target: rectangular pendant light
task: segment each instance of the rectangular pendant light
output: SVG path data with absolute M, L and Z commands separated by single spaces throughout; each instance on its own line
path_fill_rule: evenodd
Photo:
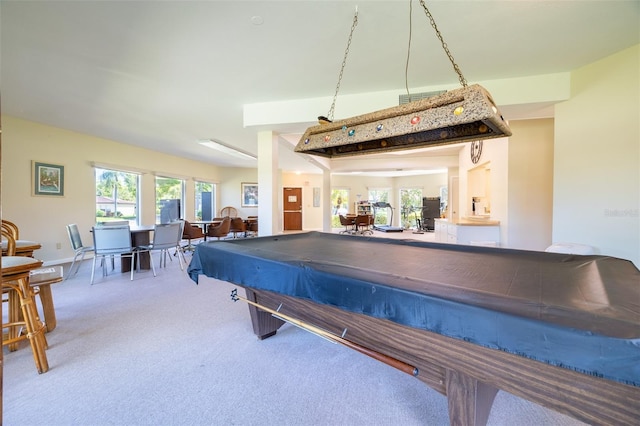
M 513 134 L 486 89 L 477 84 L 457 89 L 433 97 L 354 117 L 308 128 L 297 145 L 294 151 L 332 158 L 442 145 L 510 136 Z

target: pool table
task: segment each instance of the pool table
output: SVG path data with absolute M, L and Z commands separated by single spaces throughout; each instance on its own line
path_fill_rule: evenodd
M 260 339 L 274 335 L 283 322 L 268 311 L 276 311 L 283 317 L 296 319 L 416 369 L 416 378 L 447 396 L 451 425 L 485 425 L 497 390 L 503 390 L 591 424 L 635 424 L 640 415 L 640 272 L 630 261 L 604 256 L 583 256 L 515 250 L 312 232 L 205 243 L 198 245 L 188 270 L 195 282 L 201 274 L 240 285 L 246 292 L 254 331 Z

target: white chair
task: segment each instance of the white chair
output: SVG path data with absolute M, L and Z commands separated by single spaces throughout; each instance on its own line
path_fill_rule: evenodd
M 97 259 L 101 258 L 102 262 L 103 276 L 107 275 L 105 261 L 107 257 L 119 256 L 121 259 L 129 257 L 132 263 L 131 272 L 131 279 L 132 281 L 136 262 L 139 270 L 139 253 L 147 250 L 143 248 L 133 248 L 132 246 L 130 229 L 129 224 L 125 226 L 98 226 L 92 228 L 95 254 L 93 262 L 91 277 L 91 285 L 94 281 L 95 269 Z
M 170 249 L 176 249 L 176 254 L 179 260 L 181 270 L 184 270 L 183 261 L 186 263 L 180 243 L 182 237 L 184 222 L 182 221 L 163 224 L 156 224 L 154 227 L 154 234 L 152 243 L 147 246 L 141 246 L 136 248 L 139 250 L 153 252 L 151 251 L 160 251 L 160 268 L 164 264 L 165 268 L 167 256 L 171 259 L 169 252 Z M 156 276 L 156 273 L 152 255 L 151 257 L 151 265 L 154 276 Z
M 77 260 L 78 256 L 80 256 L 80 261 L 78 262 L 78 266 L 73 274 L 76 275 L 87 252 L 94 252 L 94 246 L 84 246 L 79 232 L 77 224 L 70 224 L 66 226 L 66 227 L 71 245 L 74 251 L 74 257 L 71 265 L 65 278 L 65 280 L 69 278 L 73 270 L 75 264 Z

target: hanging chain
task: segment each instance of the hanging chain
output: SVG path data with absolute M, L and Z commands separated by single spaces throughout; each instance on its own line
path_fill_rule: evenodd
M 437 27 L 435 20 L 431 14 L 424 1 L 425 0 L 419 0 L 424 10 L 426 15 L 435 31 L 437 36 L 441 43 L 443 48 L 449 59 L 455 71 L 458 75 L 459 81 L 463 87 L 467 87 L 467 82 L 449 50 L 446 43 L 445 43 L 441 34 Z
M 335 105 L 341 82 L 342 77 L 350 47 L 351 42 L 353 34 L 358 22 L 358 13 L 356 8 L 350 33 L 348 41 L 340 71 L 336 88 L 332 103 L 329 111 L 327 115 L 329 122 L 333 120 Z
M 408 86 L 408 74 L 410 59 L 411 46 L 412 36 L 412 6 L 413 0 L 409 0 L 409 37 L 408 42 L 407 55 L 405 67 L 405 87 L 407 94 L 408 100 L 411 101 L 411 97 Z

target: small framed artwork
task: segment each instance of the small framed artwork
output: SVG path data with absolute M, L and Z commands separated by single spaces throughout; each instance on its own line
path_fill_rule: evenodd
M 33 193 L 33 195 L 42 196 L 64 196 L 64 166 L 60 165 L 50 164 L 36 161 L 32 161 Z
M 313 207 L 320 207 L 321 190 L 320 187 L 314 187 L 313 190 Z
M 244 207 L 258 207 L 258 183 L 241 183 L 241 197 L 242 195 L 241 206 Z

